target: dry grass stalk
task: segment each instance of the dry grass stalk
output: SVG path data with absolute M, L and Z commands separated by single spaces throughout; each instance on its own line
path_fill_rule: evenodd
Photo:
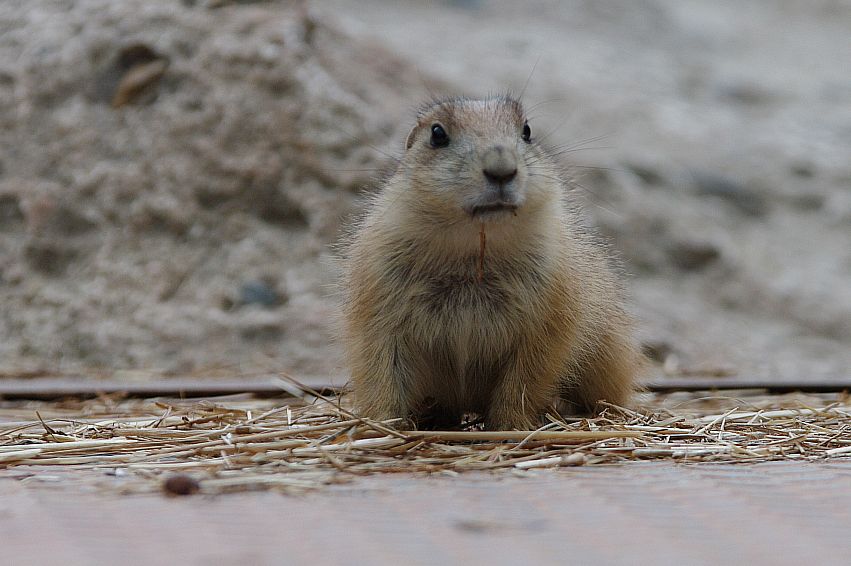
M 32 476 L 26 481 L 36 481 L 43 475 L 67 477 L 100 485 L 107 478 L 122 491 L 158 491 L 163 478 L 172 473 L 192 473 L 205 493 L 253 489 L 277 489 L 292 493 L 350 480 L 359 475 L 386 473 L 454 473 L 488 470 L 525 470 L 583 465 L 618 464 L 651 459 L 667 459 L 685 462 L 751 463 L 778 460 L 825 460 L 851 457 L 851 404 L 846 396 L 833 394 L 772 396 L 750 393 L 743 398 L 700 397 L 695 394 L 645 395 L 640 409 L 629 410 L 609 405 L 597 418 L 556 419 L 538 431 L 483 431 L 472 427 L 451 431 L 400 431 L 393 428 L 394 421 L 373 422 L 353 416 L 344 399 L 329 398 L 308 390 L 300 400 L 233 397 L 203 400 L 98 400 L 58 403 L 10 402 L 0 405 L 0 476 Z

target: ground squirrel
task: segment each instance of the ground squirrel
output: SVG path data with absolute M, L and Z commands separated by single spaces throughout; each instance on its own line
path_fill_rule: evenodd
M 479 100 L 452 98 L 435 101 L 421 108 L 397 168 L 376 193 L 343 250 L 344 335 L 356 404 L 362 415 L 376 419 L 403 418 L 418 426 L 441 427 L 457 424 L 465 412 L 481 415 L 488 429 L 535 429 L 548 406 L 575 412 L 593 412 L 598 399 L 620 404 L 627 402 L 643 358 L 632 335 L 632 322 L 624 309 L 621 289 L 606 246 L 585 226 L 553 159 L 535 140 L 520 102 L 508 96 Z

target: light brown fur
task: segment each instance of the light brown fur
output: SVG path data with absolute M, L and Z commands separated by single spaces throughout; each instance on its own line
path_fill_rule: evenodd
M 600 399 L 619 404 L 627 403 L 643 359 L 632 336 L 632 323 L 622 307 L 622 294 L 605 247 L 583 225 L 578 211 L 568 202 L 566 186 L 550 156 L 536 143 L 522 140 L 525 117 L 519 102 L 505 96 L 482 101 L 452 99 L 436 102 L 422 109 L 397 169 L 374 198 L 345 249 L 343 286 L 345 341 L 357 407 L 363 415 L 376 419 L 405 418 L 421 425 L 441 426 L 456 423 L 464 412 L 480 413 L 489 429 L 527 429 L 536 427 L 544 410 L 556 401 L 568 411 L 591 412 Z M 495 198 L 516 204 L 516 209 L 475 214 L 475 206 Z M 489 184 L 482 171 L 517 166 L 507 181 Z M 441 124 L 451 139 L 446 147 L 430 146 L 432 124 Z M 478 272 L 481 230 L 487 235 L 482 274 Z

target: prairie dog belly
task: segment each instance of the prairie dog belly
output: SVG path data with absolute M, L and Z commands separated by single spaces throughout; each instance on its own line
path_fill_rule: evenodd
M 419 282 L 412 287 L 408 304 L 409 316 L 405 317 L 409 325 L 402 331 L 420 346 L 422 359 L 420 365 L 423 389 L 419 394 L 425 398 L 433 398 L 463 410 L 475 410 L 508 364 L 518 343 L 528 333 L 527 326 L 535 324 L 537 307 L 529 298 L 537 295 L 534 286 L 519 289 L 517 280 L 509 283 L 498 273 L 491 269 L 480 282 L 472 269 L 465 276 L 433 277 Z

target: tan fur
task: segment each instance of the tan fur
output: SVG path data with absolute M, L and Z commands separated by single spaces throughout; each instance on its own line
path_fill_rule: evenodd
M 375 197 L 345 250 L 343 287 L 345 342 L 357 407 L 363 415 L 377 419 L 401 417 L 422 425 L 431 414 L 440 426 L 456 422 L 465 411 L 481 414 L 490 429 L 535 428 L 544 409 L 556 402 L 570 411 L 591 412 L 599 400 L 627 404 L 643 359 L 632 336 L 632 322 L 623 309 L 621 291 L 604 247 L 583 225 L 553 161 L 537 143 L 525 143 L 521 137 L 525 117 L 518 101 L 505 97 L 480 101 L 460 99 L 441 100 L 423 109 L 406 143 L 407 149 L 396 171 Z M 473 216 L 469 207 L 481 202 L 487 188 L 482 162 L 496 155 L 516 160 L 516 175 L 506 190 L 519 205 L 516 210 Z M 451 140 L 447 148 L 429 146 L 432 125 L 443 125 Z M 483 274 L 477 274 L 482 228 L 487 236 Z

